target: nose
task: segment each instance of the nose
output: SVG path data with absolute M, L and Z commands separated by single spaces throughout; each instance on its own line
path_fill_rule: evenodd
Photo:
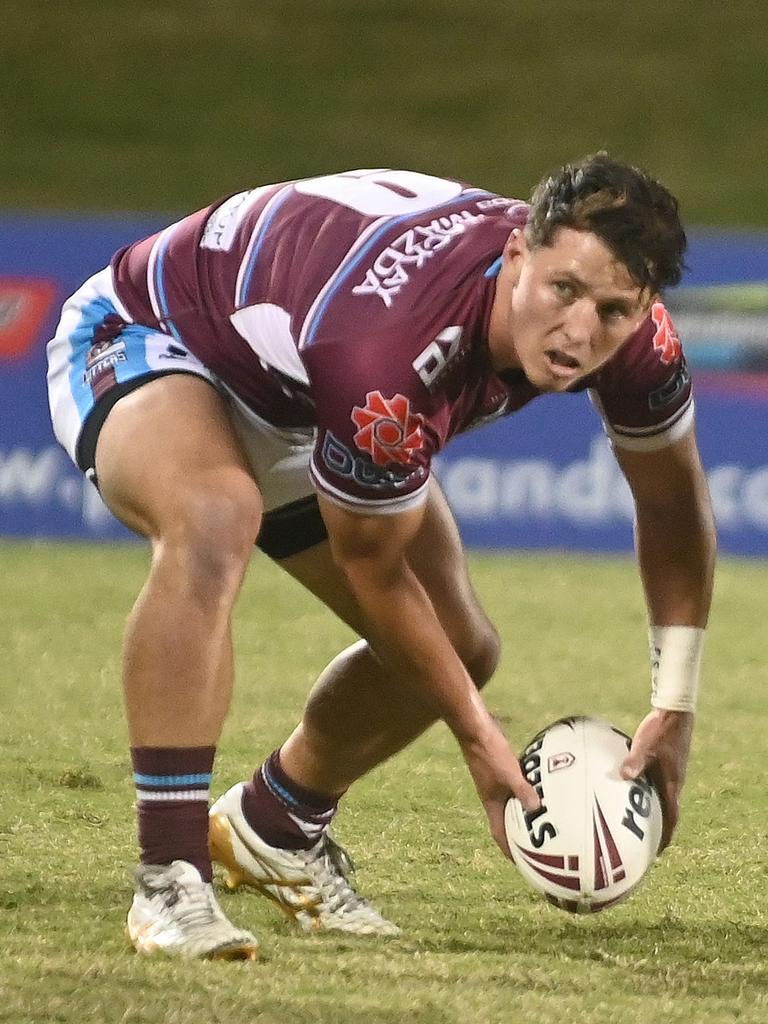
M 565 326 L 568 339 L 572 345 L 580 350 L 591 347 L 594 338 L 599 325 L 599 317 L 595 303 L 585 296 L 573 302 L 568 309 L 568 316 Z

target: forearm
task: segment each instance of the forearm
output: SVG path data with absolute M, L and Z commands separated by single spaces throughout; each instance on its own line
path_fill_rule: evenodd
M 660 793 L 664 808 L 664 827 L 660 851 L 670 843 L 679 818 L 679 800 L 685 778 L 698 695 L 704 640 L 711 598 L 715 547 L 715 534 L 708 500 L 689 505 L 683 500 L 677 514 L 670 511 L 655 515 L 647 509 L 638 513 L 636 525 L 636 545 L 648 609 L 651 670 L 651 709 L 638 728 L 622 770 L 623 777 L 634 778 L 651 766 L 656 766 Z
M 677 512 L 638 509 L 636 526 L 636 544 L 639 567 L 644 588 L 650 624 L 659 626 L 672 625 L 706 626 L 711 602 L 716 544 L 714 527 L 708 503 L 687 508 L 683 505 Z
M 671 446 L 650 452 L 636 452 L 618 449 L 616 453 L 634 496 L 636 514 L 635 537 L 640 572 L 645 592 L 650 625 L 673 625 L 706 626 L 711 601 L 716 541 L 714 519 L 706 476 L 699 455 L 694 432 L 690 431 L 686 436 Z
M 693 712 L 696 707 L 705 630 L 711 601 L 715 547 L 714 528 L 705 504 L 681 508 L 678 517 L 665 515 L 663 522 L 648 512 L 638 516 L 636 531 L 639 562 L 648 605 L 652 687 L 651 704 L 658 709 Z
M 412 571 L 405 565 L 383 578 L 374 574 L 370 565 L 355 564 L 344 566 L 344 572 L 369 624 L 370 632 L 369 641 L 388 670 L 413 687 L 415 692 L 444 720 L 460 742 L 468 742 L 482 735 L 491 723 L 491 718 L 468 673 L 443 630 L 428 596 Z
M 704 637 L 711 602 L 716 541 L 714 521 L 706 478 L 692 430 L 675 444 L 653 452 L 617 452 L 635 499 L 637 554 L 648 610 L 651 656 L 652 708 L 636 731 L 630 752 L 621 770 L 625 778 L 634 778 L 651 766 L 656 766 L 660 777 L 660 791 L 665 809 L 662 848 L 668 844 L 678 821 L 680 793 L 685 779 L 698 692 Z
M 413 689 L 414 701 L 421 701 L 433 715 L 442 718 L 454 733 L 489 818 L 492 833 L 503 851 L 509 854 L 504 828 L 504 809 L 511 793 L 518 797 L 527 811 L 535 811 L 540 803 L 538 795 L 522 773 L 519 761 L 495 719 L 491 716 L 440 621 L 429 594 L 410 567 L 407 555 L 424 521 L 424 506 L 406 510 L 390 517 L 357 514 L 321 499 L 320 506 L 327 525 L 332 554 L 358 603 L 366 623 L 365 634 L 388 675 Z M 436 550 L 432 555 L 438 559 L 443 552 Z

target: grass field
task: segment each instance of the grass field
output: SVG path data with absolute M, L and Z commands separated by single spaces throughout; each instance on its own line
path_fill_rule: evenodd
M 493 847 L 453 740 L 441 725 L 352 790 L 336 831 L 358 861 L 358 884 L 404 929 L 401 939 L 371 941 L 294 935 L 272 907 L 253 895 L 222 896 L 227 912 L 259 933 L 266 956 L 257 964 L 187 964 L 141 959 L 130 953 L 122 934 L 134 857 L 133 800 L 119 690 L 119 643 L 123 620 L 144 577 L 144 548 L 6 544 L 0 544 L 0 778 L 0 1021 L 6 1024 L 117 1022 L 124 1024 L 295 1024 L 503 1024 L 538 1018 L 585 1023 L 762 1024 L 768 1019 L 768 914 L 765 897 L 768 866 L 768 801 L 764 787 L 768 564 L 725 561 L 720 568 L 707 656 L 704 693 L 679 838 L 632 901 L 595 918 L 572 918 L 539 901 Z M 598 712 L 630 731 L 646 709 L 648 690 L 642 601 L 631 560 L 523 555 L 473 558 L 474 577 L 505 639 L 505 661 L 487 697 L 518 745 L 548 720 L 570 712 Z M 238 691 L 219 757 L 215 793 L 246 774 L 293 724 L 314 674 L 349 638 L 345 630 L 260 556 L 253 564 L 237 613 Z

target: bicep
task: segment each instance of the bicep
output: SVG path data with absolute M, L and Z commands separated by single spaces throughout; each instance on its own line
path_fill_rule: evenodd
M 319 504 L 328 531 L 331 550 L 335 561 L 344 572 L 380 580 L 403 569 L 406 564 L 406 551 L 422 524 L 426 507 L 425 503 L 399 512 L 387 514 L 371 514 L 347 508 L 320 495 Z
M 651 450 L 637 450 L 615 447 L 616 457 L 633 494 L 637 506 L 666 508 L 692 499 L 697 503 L 709 503 L 707 485 L 694 430 L 690 428 L 683 436 L 664 447 Z

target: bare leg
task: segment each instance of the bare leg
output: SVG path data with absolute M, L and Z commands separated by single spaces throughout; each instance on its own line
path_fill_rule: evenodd
M 230 614 L 258 534 L 262 499 L 233 435 L 222 399 L 208 383 L 189 375 L 173 375 L 151 382 L 118 402 L 107 418 L 97 448 L 97 469 L 102 495 L 113 512 L 129 526 L 152 540 L 152 562 L 149 577 L 128 621 L 124 649 L 124 689 L 132 746 L 187 747 L 215 745 L 229 704 L 232 685 Z
M 281 749 L 281 762 L 289 776 L 305 788 L 332 795 L 343 792 L 351 783 L 410 743 L 435 721 L 436 716 L 409 688 L 387 674 L 367 643 L 361 640 L 338 655 L 320 676 L 308 698 L 302 720 Z M 438 487 L 434 484 L 424 525 L 413 546 L 410 562 L 432 599 L 447 633 L 478 687 L 489 680 L 497 664 L 499 652 L 498 636 L 481 607 L 469 581 L 464 554 L 453 518 Z M 282 565 L 364 637 L 366 629 L 352 595 L 333 564 L 327 542 L 284 561 Z

